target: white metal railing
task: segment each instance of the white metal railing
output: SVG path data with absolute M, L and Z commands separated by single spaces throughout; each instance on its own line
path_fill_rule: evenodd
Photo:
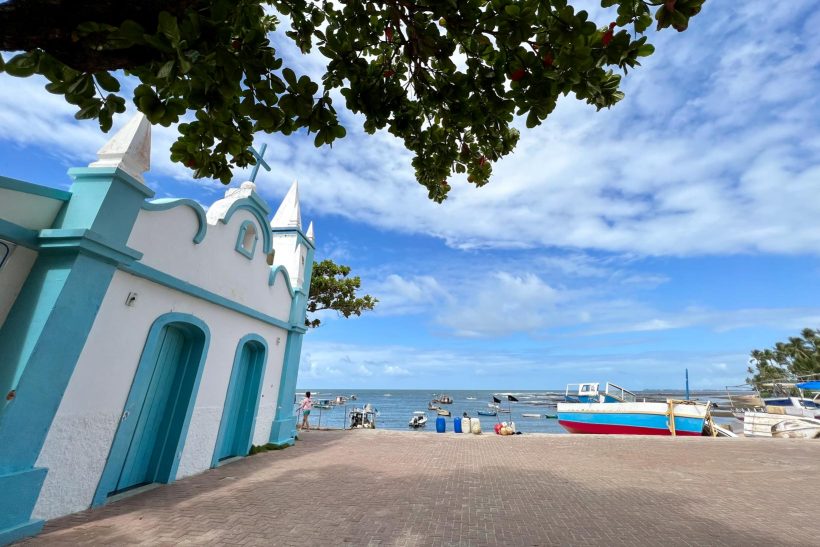
M 616 398 L 623 402 L 637 402 L 637 396 L 632 392 L 615 384 L 607 383 L 606 388 L 605 394 Z

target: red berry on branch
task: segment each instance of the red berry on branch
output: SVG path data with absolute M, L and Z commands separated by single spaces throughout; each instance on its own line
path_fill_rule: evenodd
M 549 67 L 553 66 L 554 62 L 554 57 L 552 53 L 548 53 L 543 57 L 542 61 L 544 67 Z
M 478 162 L 479 166 L 483 167 L 487 161 L 486 157 L 482 155 L 479 159 Z
M 510 74 L 510 79 L 513 81 L 519 81 L 525 77 L 526 73 L 526 72 L 524 68 L 519 68 L 515 70 Z
M 612 30 L 616 27 L 617 23 L 615 22 L 611 22 L 609 26 L 609 29 Z
M 392 42 L 393 40 L 393 35 L 394 37 L 393 31 L 391 27 L 387 27 L 385 30 L 385 35 L 388 42 Z
M 233 49 L 238 50 L 240 49 L 242 44 L 240 40 L 239 39 L 235 39 L 232 41 L 232 45 Z
M 394 74 L 395 76 L 395 71 L 391 69 L 388 69 L 383 72 L 384 77 L 387 78 L 392 77 Z
M 604 47 L 607 47 L 611 42 L 613 38 L 613 33 L 610 29 L 603 34 L 602 39 L 602 43 Z

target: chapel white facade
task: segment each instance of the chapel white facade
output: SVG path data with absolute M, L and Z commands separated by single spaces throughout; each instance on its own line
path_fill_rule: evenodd
M 69 170 L 73 184 L 68 192 L 0 176 L 0 396 L 0 545 L 37 532 L 45 520 L 106 503 L 111 497 L 156 483 L 167 483 L 248 454 L 251 445 L 294 443 L 293 400 L 301 350 L 314 249 L 313 225 L 302 231 L 298 188 L 295 183 L 270 221 L 270 209 L 250 181 L 229 190 L 206 210 L 191 199 L 148 200 L 155 194 L 144 182 L 143 173 L 149 169 L 150 124 L 138 114 L 98 152 L 98 160 L 87 167 Z

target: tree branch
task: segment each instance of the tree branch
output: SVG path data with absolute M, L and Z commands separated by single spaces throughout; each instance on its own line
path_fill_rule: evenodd
M 93 22 L 119 27 L 125 20 L 133 20 L 151 32 L 156 29 L 158 16 L 161 11 L 178 14 L 193 6 L 198 0 L 142 0 L 133 2 L 120 0 L 10 0 L 0 4 L 0 51 L 30 51 L 40 49 L 72 68 L 84 72 L 96 72 L 131 68 L 149 61 L 156 52 L 152 48 L 136 47 L 117 49 L 106 49 L 92 39 L 78 39 L 75 30 L 80 23 Z

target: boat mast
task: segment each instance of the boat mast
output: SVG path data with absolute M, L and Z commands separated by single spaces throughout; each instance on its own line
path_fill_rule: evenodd
M 686 400 L 690 400 L 689 379 L 688 372 L 688 368 L 686 368 L 685 371 L 685 396 Z

